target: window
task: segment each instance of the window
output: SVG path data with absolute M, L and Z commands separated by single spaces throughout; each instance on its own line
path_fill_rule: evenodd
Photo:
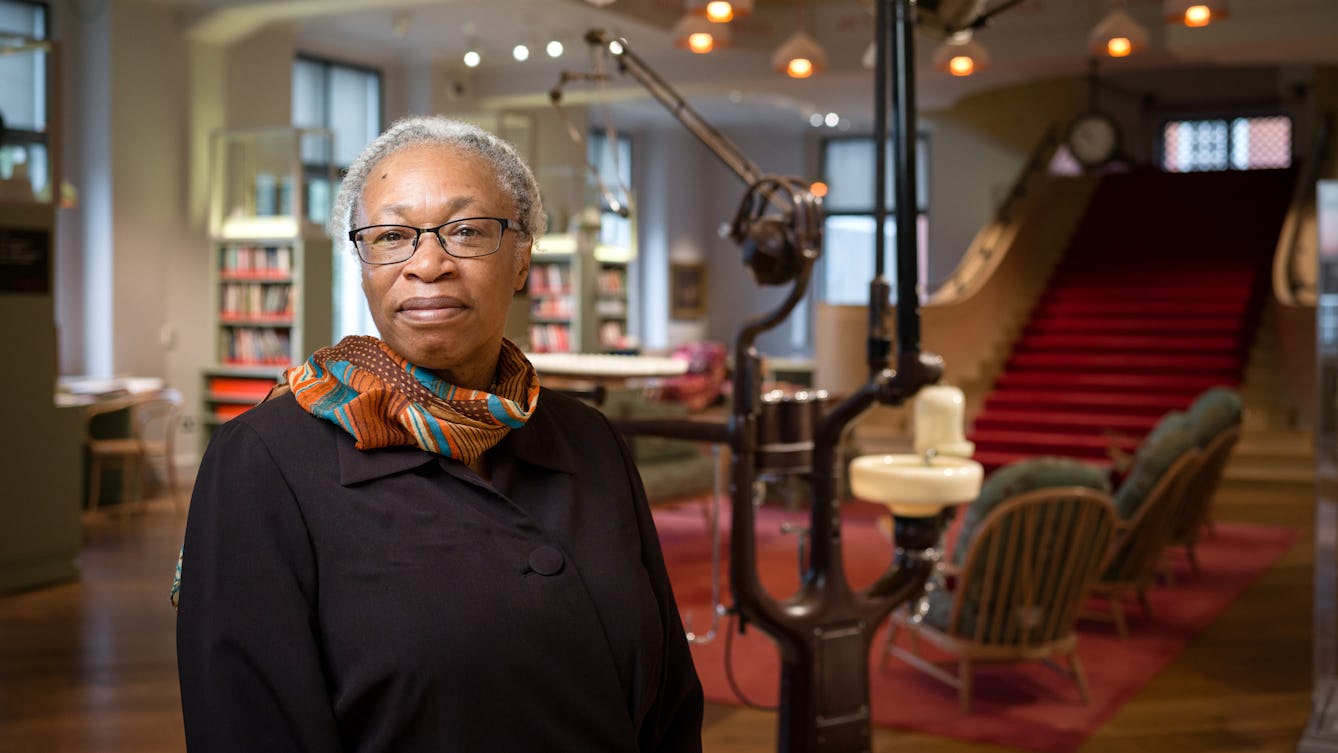
M 1163 169 L 1170 172 L 1283 168 L 1290 166 L 1292 150 L 1292 123 L 1289 117 L 1281 115 L 1176 120 L 1165 123 L 1162 129 L 1161 163 Z
M 875 244 L 875 142 L 870 137 L 831 138 L 823 144 L 823 181 L 828 185 L 828 193 L 824 201 L 824 246 L 819 287 L 821 301 L 834 304 L 863 304 L 868 302 L 868 285 L 875 272 L 874 248 Z M 916 145 L 918 211 L 917 215 L 919 284 L 923 285 L 927 263 L 928 140 L 922 133 Z M 889 144 L 887 162 L 886 191 L 889 207 L 883 230 L 885 237 L 885 275 L 896 296 L 896 231 L 893 205 L 895 201 L 891 151 Z
M 299 55 L 294 64 L 292 87 L 292 120 L 294 126 L 328 129 L 334 137 L 331 150 L 335 174 L 342 174 L 364 146 L 381 132 L 381 76 L 377 71 Z M 335 340 L 351 334 L 375 334 L 376 330 L 364 301 L 360 283 L 361 271 L 356 257 L 351 254 L 336 254 L 334 280 Z M 325 153 L 314 143 L 303 145 L 303 160 L 307 189 L 306 203 L 309 220 L 323 224 L 328 219 L 335 187 L 328 184 L 329 165 L 323 164 Z
M 4 121 L 0 134 L 0 179 L 28 178 L 35 194 L 40 196 L 50 191 L 47 139 L 47 52 L 42 49 L 24 49 L 31 43 L 49 39 L 49 16 L 46 4 L 25 0 L 0 0 L 0 38 L 6 46 L 21 50 L 20 54 L 0 54 L 0 120 Z
M 610 140 L 608 133 L 602 130 L 594 130 L 587 142 L 587 161 L 598 172 L 598 183 L 591 177 L 591 189 L 599 194 L 600 222 L 599 243 L 623 249 L 633 249 L 634 240 L 631 236 L 633 228 L 630 218 L 619 215 L 610 204 L 610 198 L 625 203 L 631 200 L 626 194 L 631 184 L 631 139 L 626 135 L 617 135 L 615 143 Z M 604 193 L 605 188 L 613 197 Z

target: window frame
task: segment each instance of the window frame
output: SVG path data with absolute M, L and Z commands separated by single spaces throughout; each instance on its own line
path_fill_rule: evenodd
M 10 122 L 4 120 L 0 111 L 0 147 L 8 146 L 23 147 L 27 151 L 39 146 L 45 153 L 47 174 L 42 187 L 34 184 L 34 188 L 49 187 L 50 182 L 57 180 L 53 166 L 53 147 L 50 141 L 52 83 L 50 79 L 51 69 L 49 60 L 44 60 L 44 64 L 35 67 L 32 89 L 42 121 L 39 128 L 17 128 Z M 40 12 L 40 36 L 31 36 L 26 32 L 0 31 L 0 35 L 20 37 L 40 43 L 48 42 L 52 39 L 53 15 L 51 4 L 43 0 L 0 0 L 0 5 L 30 8 Z M 35 180 L 38 176 L 30 175 L 30 180 Z M 54 54 L 48 49 L 44 55 Z M 30 164 L 31 154 L 28 160 L 23 164 Z
M 930 185 L 929 161 L 931 154 L 931 134 L 926 130 L 918 130 L 916 138 L 916 179 L 922 190 L 917 190 L 916 200 L 917 246 L 917 286 L 922 292 L 927 281 L 926 265 Z M 833 261 L 827 246 L 827 221 L 837 217 L 867 217 L 871 223 L 875 218 L 875 187 L 870 185 L 869 202 L 866 208 L 834 210 L 824 203 L 824 248 L 813 291 L 814 299 L 822 303 L 831 303 L 827 289 L 828 273 L 827 264 Z M 835 142 L 851 142 L 860 141 L 872 144 L 876 139 L 873 134 L 851 135 L 847 133 L 821 137 L 819 149 L 819 176 L 830 187 L 829 164 L 829 145 Z M 896 239 L 894 227 L 891 235 L 886 239 L 885 250 L 886 277 L 891 284 L 891 303 L 896 304 L 898 287 L 895 283 Z M 889 154 L 887 164 L 889 185 L 886 198 L 888 205 L 885 221 L 896 225 L 896 177 L 892 172 L 894 155 Z M 889 136 L 887 149 L 892 150 L 892 140 Z M 868 303 L 866 297 L 857 304 Z M 851 305 L 855 303 L 837 301 Z
M 1231 156 L 1234 137 L 1232 123 L 1238 119 L 1285 118 L 1290 126 L 1291 142 L 1289 146 L 1289 167 L 1297 162 L 1296 141 L 1296 119 L 1292 113 L 1279 106 L 1253 106 L 1248 107 L 1222 107 L 1181 111 L 1170 111 L 1163 113 L 1157 118 L 1152 163 L 1162 170 L 1167 172 L 1166 149 L 1166 128 L 1173 123 L 1222 121 L 1226 126 L 1226 165 L 1221 171 L 1238 171 L 1256 169 L 1285 169 L 1286 165 L 1276 168 L 1240 168 L 1233 165 Z M 1170 170 L 1179 173 L 1211 171 L 1206 169 Z
M 385 129 L 385 75 L 379 68 L 298 52 L 293 59 L 294 78 L 299 63 L 319 66 L 322 72 L 323 104 L 320 124 L 296 123 L 296 113 L 290 118 L 296 127 L 318 127 L 331 132 L 330 158 L 335 164 L 327 165 L 307 162 L 304 154 L 299 154 L 304 175 L 303 183 L 309 192 L 314 178 L 323 180 L 332 173 L 336 176 L 335 184 L 329 186 L 330 198 L 338 190 L 338 186 L 349 166 L 340 164 L 334 142 L 338 137 L 332 124 L 334 100 L 330 90 L 331 72 L 336 68 L 375 76 L 376 84 L 374 137 Z M 360 262 L 356 254 L 336 254 L 331 294 L 334 305 L 334 334 L 336 338 L 352 334 L 376 334 L 375 325 L 363 300 L 360 285 Z M 306 202 L 307 210 L 310 215 L 312 202 L 309 195 Z M 343 241 L 336 237 L 333 242 L 339 244 Z M 291 99 L 296 100 L 295 91 Z

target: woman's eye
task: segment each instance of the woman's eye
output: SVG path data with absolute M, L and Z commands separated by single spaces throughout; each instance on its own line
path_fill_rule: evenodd
M 373 240 L 372 242 L 388 244 L 401 242 L 407 239 L 407 236 L 402 229 L 397 228 L 381 231 Z

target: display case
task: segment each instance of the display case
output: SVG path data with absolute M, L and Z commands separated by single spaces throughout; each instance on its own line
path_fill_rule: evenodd
M 635 350 L 638 342 L 631 334 L 631 292 L 629 266 L 633 259 L 632 248 L 598 243 L 594 231 L 578 230 L 567 234 L 550 234 L 541 239 L 532 255 L 528 289 L 530 305 L 529 350 L 536 353 L 591 352 L 625 352 Z
M 1316 494 L 1314 557 L 1312 707 L 1310 719 L 1297 748 L 1300 753 L 1332 753 L 1338 750 L 1338 181 L 1319 181 L 1317 192 L 1318 268 L 1318 295 L 1315 318 L 1318 395 L 1315 432 Z
M 332 331 L 332 244 L 325 232 L 335 178 L 328 130 L 284 128 L 219 131 L 214 138 L 211 171 L 211 292 L 215 340 L 214 365 L 203 372 L 204 422 L 212 427 L 239 414 L 265 396 L 286 368 L 304 359 L 311 351 L 331 343 Z

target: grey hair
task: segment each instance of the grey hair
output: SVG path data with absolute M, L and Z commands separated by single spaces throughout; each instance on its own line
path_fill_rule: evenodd
M 414 116 L 399 120 L 364 148 L 348 169 L 343 178 L 331 212 L 328 229 L 337 244 L 342 243 L 347 252 L 357 253 L 347 235 L 353 227 L 354 215 L 371 171 L 382 160 L 406 147 L 425 144 L 452 147 L 483 158 L 492 166 L 502 190 L 509 194 L 516 206 L 518 231 L 536 239 L 546 231 L 547 221 L 538 184 L 533 173 L 513 147 L 504 140 L 473 124 L 440 116 Z

